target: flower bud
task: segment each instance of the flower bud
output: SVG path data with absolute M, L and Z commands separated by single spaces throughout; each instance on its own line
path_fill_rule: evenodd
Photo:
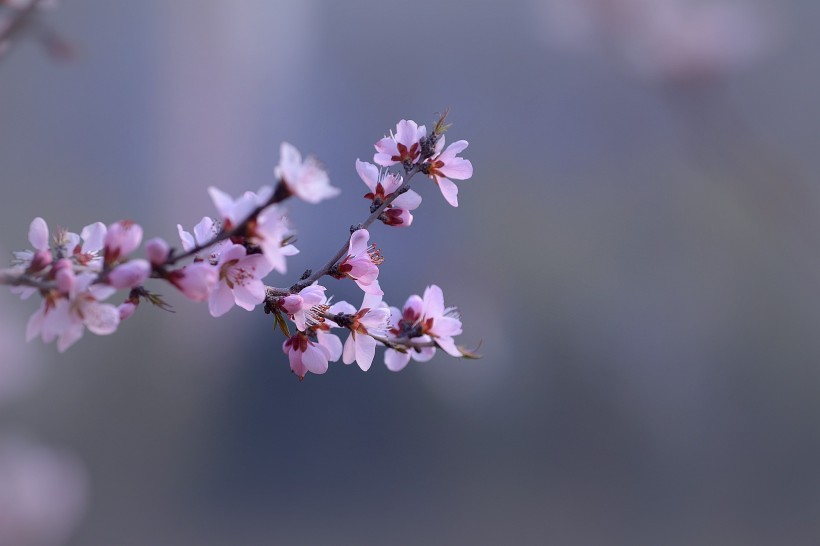
M 152 265 L 156 266 L 160 266 L 164 264 L 168 257 L 170 248 L 167 242 L 161 238 L 157 237 L 146 242 L 145 248 L 148 258 Z
M 105 250 L 105 263 L 110 264 L 134 251 L 140 245 L 143 234 L 142 228 L 137 224 L 131 221 L 120 221 L 109 226 L 104 242 Z
M 111 286 L 117 289 L 133 288 L 141 284 L 150 275 L 151 267 L 147 260 L 137 259 L 120 265 L 116 267 L 108 274 L 107 283 Z

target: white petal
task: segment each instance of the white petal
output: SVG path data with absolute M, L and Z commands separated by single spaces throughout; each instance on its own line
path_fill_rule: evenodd
M 101 222 L 97 222 L 84 227 L 80 235 L 83 241 L 82 248 L 83 252 L 95 252 L 102 249 L 107 231 L 106 225 Z
M 401 208 L 408 210 L 414 210 L 421 204 L 422 198 L 419 194 L 412 190 L 408 190 L 407 192 L 399 196 L 392 202 L 392 207 Z
M 47 224 L 41 217 L 37 217 L 30 223 L 28 238 L 34 249 L 39 250 L 47 250 L 49 247 L 49 233 Z
M 343 354 L 342 359 L 345 364 L 350 364 L 356 360 L 356 345 L 353 331 L 351 332 L 344 344 Z
M 357 159 L 356 162 L 356 170 L 360 177 L 371 191 L 375 191 L 379 176 L 379 170 L 377 166 L 370 163 L 361 161 Z
M 358 335 L 355 340 L 356 350 L 356 359 L 360 368 L 364 371 L 368 371 L 375 355 L 376 342 L 372 337 L 365 335 Z
M 410 355 L 406 353 L 402 353 L 392 349 L 386 349 L 384 357 L 384 361 L 387 368 L 392 371 L 397 372 L 403 369 L 408 363 L 410 359 Z
M 119 316 L 119 311 L 116 306 L 109 304 L 103 304 L 96 302 L 91 302 L 82 306 L 83 321 L 87 328 L 93 333 L 99 335 L 108 335 L 115 332 L 120 321 Z

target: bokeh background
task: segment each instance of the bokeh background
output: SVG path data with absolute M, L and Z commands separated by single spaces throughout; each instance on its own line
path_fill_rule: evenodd
M 25 323 L 37 305 L 0 292 L 0 545 L 436 544 L 679 545 L 817 544 L 820 540 L 820 174 L 820 37 L 820 4 L 812 0 L 716 0 L 715 12 L 696 0 L 522 0 L 513 2 L 202 0 L 67 0 L 41 15 L 0 61 L 0 251 L 27 249 L 27 225 L 35 215 L 76 231 L 92 221 L 136 220 L 152 235 L 175 240 L 177 222 L 189 227 L 213 210 L 205 189 L 212 184 L 234 194 L 270 183 L 283 139 L 319 156 L 344 194 L 317 206 L 289 205 L 302 253 L 291 260 L 287 283 L 328 258 L 367 209 L 353 160 L 371 158 L 373 143 L 404 117 L 428 123 L 451 106 L 451 139 L 467 138 L 475 176 L 460 184 L 460 208 L 454 209 L 423 179 L 414 186 L 425 198 L 411 230 L 375 227 L 373 238 L 383 250 L 382 286 L 393 306 L 435 282 L 463 313 L 463 345 L 480 345 L 478 362 L 438 356 L 394 375 L 377 362 L 367 374 L 338 362 L 324 375 L 295 380 L 269 317 L 236 309 L 220 320 L 168 290 L 175 315 L 144 307 L 112 337 L 87 337 L 61 356 L 54 346 L 23 342 Z M 355 285 L 330 281 L 335 297 L 359 303 Z

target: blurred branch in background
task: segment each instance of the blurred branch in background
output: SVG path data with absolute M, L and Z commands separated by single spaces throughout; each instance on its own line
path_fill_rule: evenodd
M 55 60 L 67 60 L 75 57 L 75 48 L 48 24 L 42 20 L 42 11 L 56 6 L 56 0 L 0 0 L 0 18 L 0 61 L 8 55 L 13 43 L 28 34 L 34 36 L 42 45 L 48 54 Z

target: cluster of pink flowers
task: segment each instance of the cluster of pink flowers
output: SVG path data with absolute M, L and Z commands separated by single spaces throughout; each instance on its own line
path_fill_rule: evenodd
M 144 257 L 133 257 L 143 242 L 143 228 L 132 221 L 89 224 L 78 234 L 61 229 L 51 235 L 44 219 L 35 217 L 28 230 L 31 249 L 15 253 L 11 268 L 0 271 L 0 284 L 7 284 L 24 299 L 39 293 L 42 302 L 27 324 L 26 339 L 41 338 L 45 343 L 55 341 L 61 353 L 80 339 L 86 329 L 95 335 L 110 335 L 146 301 L 162 308 L 170 307 L 161 296 L 145 287 L 150 279 L 167 282 L 192 301 L 207 302 L 211 316 L 220 317 L 236 306 L 252 312 L 260 304 L 286 336 L 283 346 L 293 372 L 301 379 L 307 372 L 324 373 L 331 361 L 356 362 L 362 370 L 369 370 L 378 346 L 386 347 L 384 361 L 390 370 L 401 370 L 411 358 L 418 361 L 430 360 L 438 347 L 455 357 L 475 355 L 457 346 L 452 337 L 461 333 L 461 323 L 454 308 L 445 308 L 441 288 L 429 285 L 422 296 L 410 296 L 402 311 L 385 304 L 379 278 L 382 253 L 370 240 L 369 226 L 377 220 L 388 226 L 407 227 L 414 221 L 411 212 L 421 206 L 421 195 L 410 189 L 409 182 L 418 172 L 434 181 L 449 204 L 456 207 L 458 188 L 451 179 L 466 180 L 472 176 L 472 163 L 458 156 L 469 144 L 462 140 L 445 147 L 443 115 L 430 132 L 412 121 L 401 120 L 393 133 L 375 143 L 374 164 L 356 160 L 356 170 L 368 188 L 369 216 L 353 230 L 343 246 L 324 268 L 306 272 L 296 283 L 282 289 L 264 284 L 270 273 L 287 274 L 287 257 L 298 254 L 282 203 L 292 196 L 313 204 L 336 196 L 341 191 L 332 185 L 326 172 L 314 158 L 303 159 L 296 147 L 283 142 L 275 171 L 277 183 L 234 197 L 214 187 L 208 189 L 217 213 L 214 218 L 206 216 L 189 232 L 179 224 L 180 252 L 164 239 L 156 238 L 144 242 Z M 326 288 L 318 282 L 324 277 L 353 280 L 365 295 L 360 308 L 342 301 L 331 304 Z M 119 306 L 105 301 L 123 289 L 129 294 Z M 341 328 L 350 331 L 344 346 L 335 332 Z

